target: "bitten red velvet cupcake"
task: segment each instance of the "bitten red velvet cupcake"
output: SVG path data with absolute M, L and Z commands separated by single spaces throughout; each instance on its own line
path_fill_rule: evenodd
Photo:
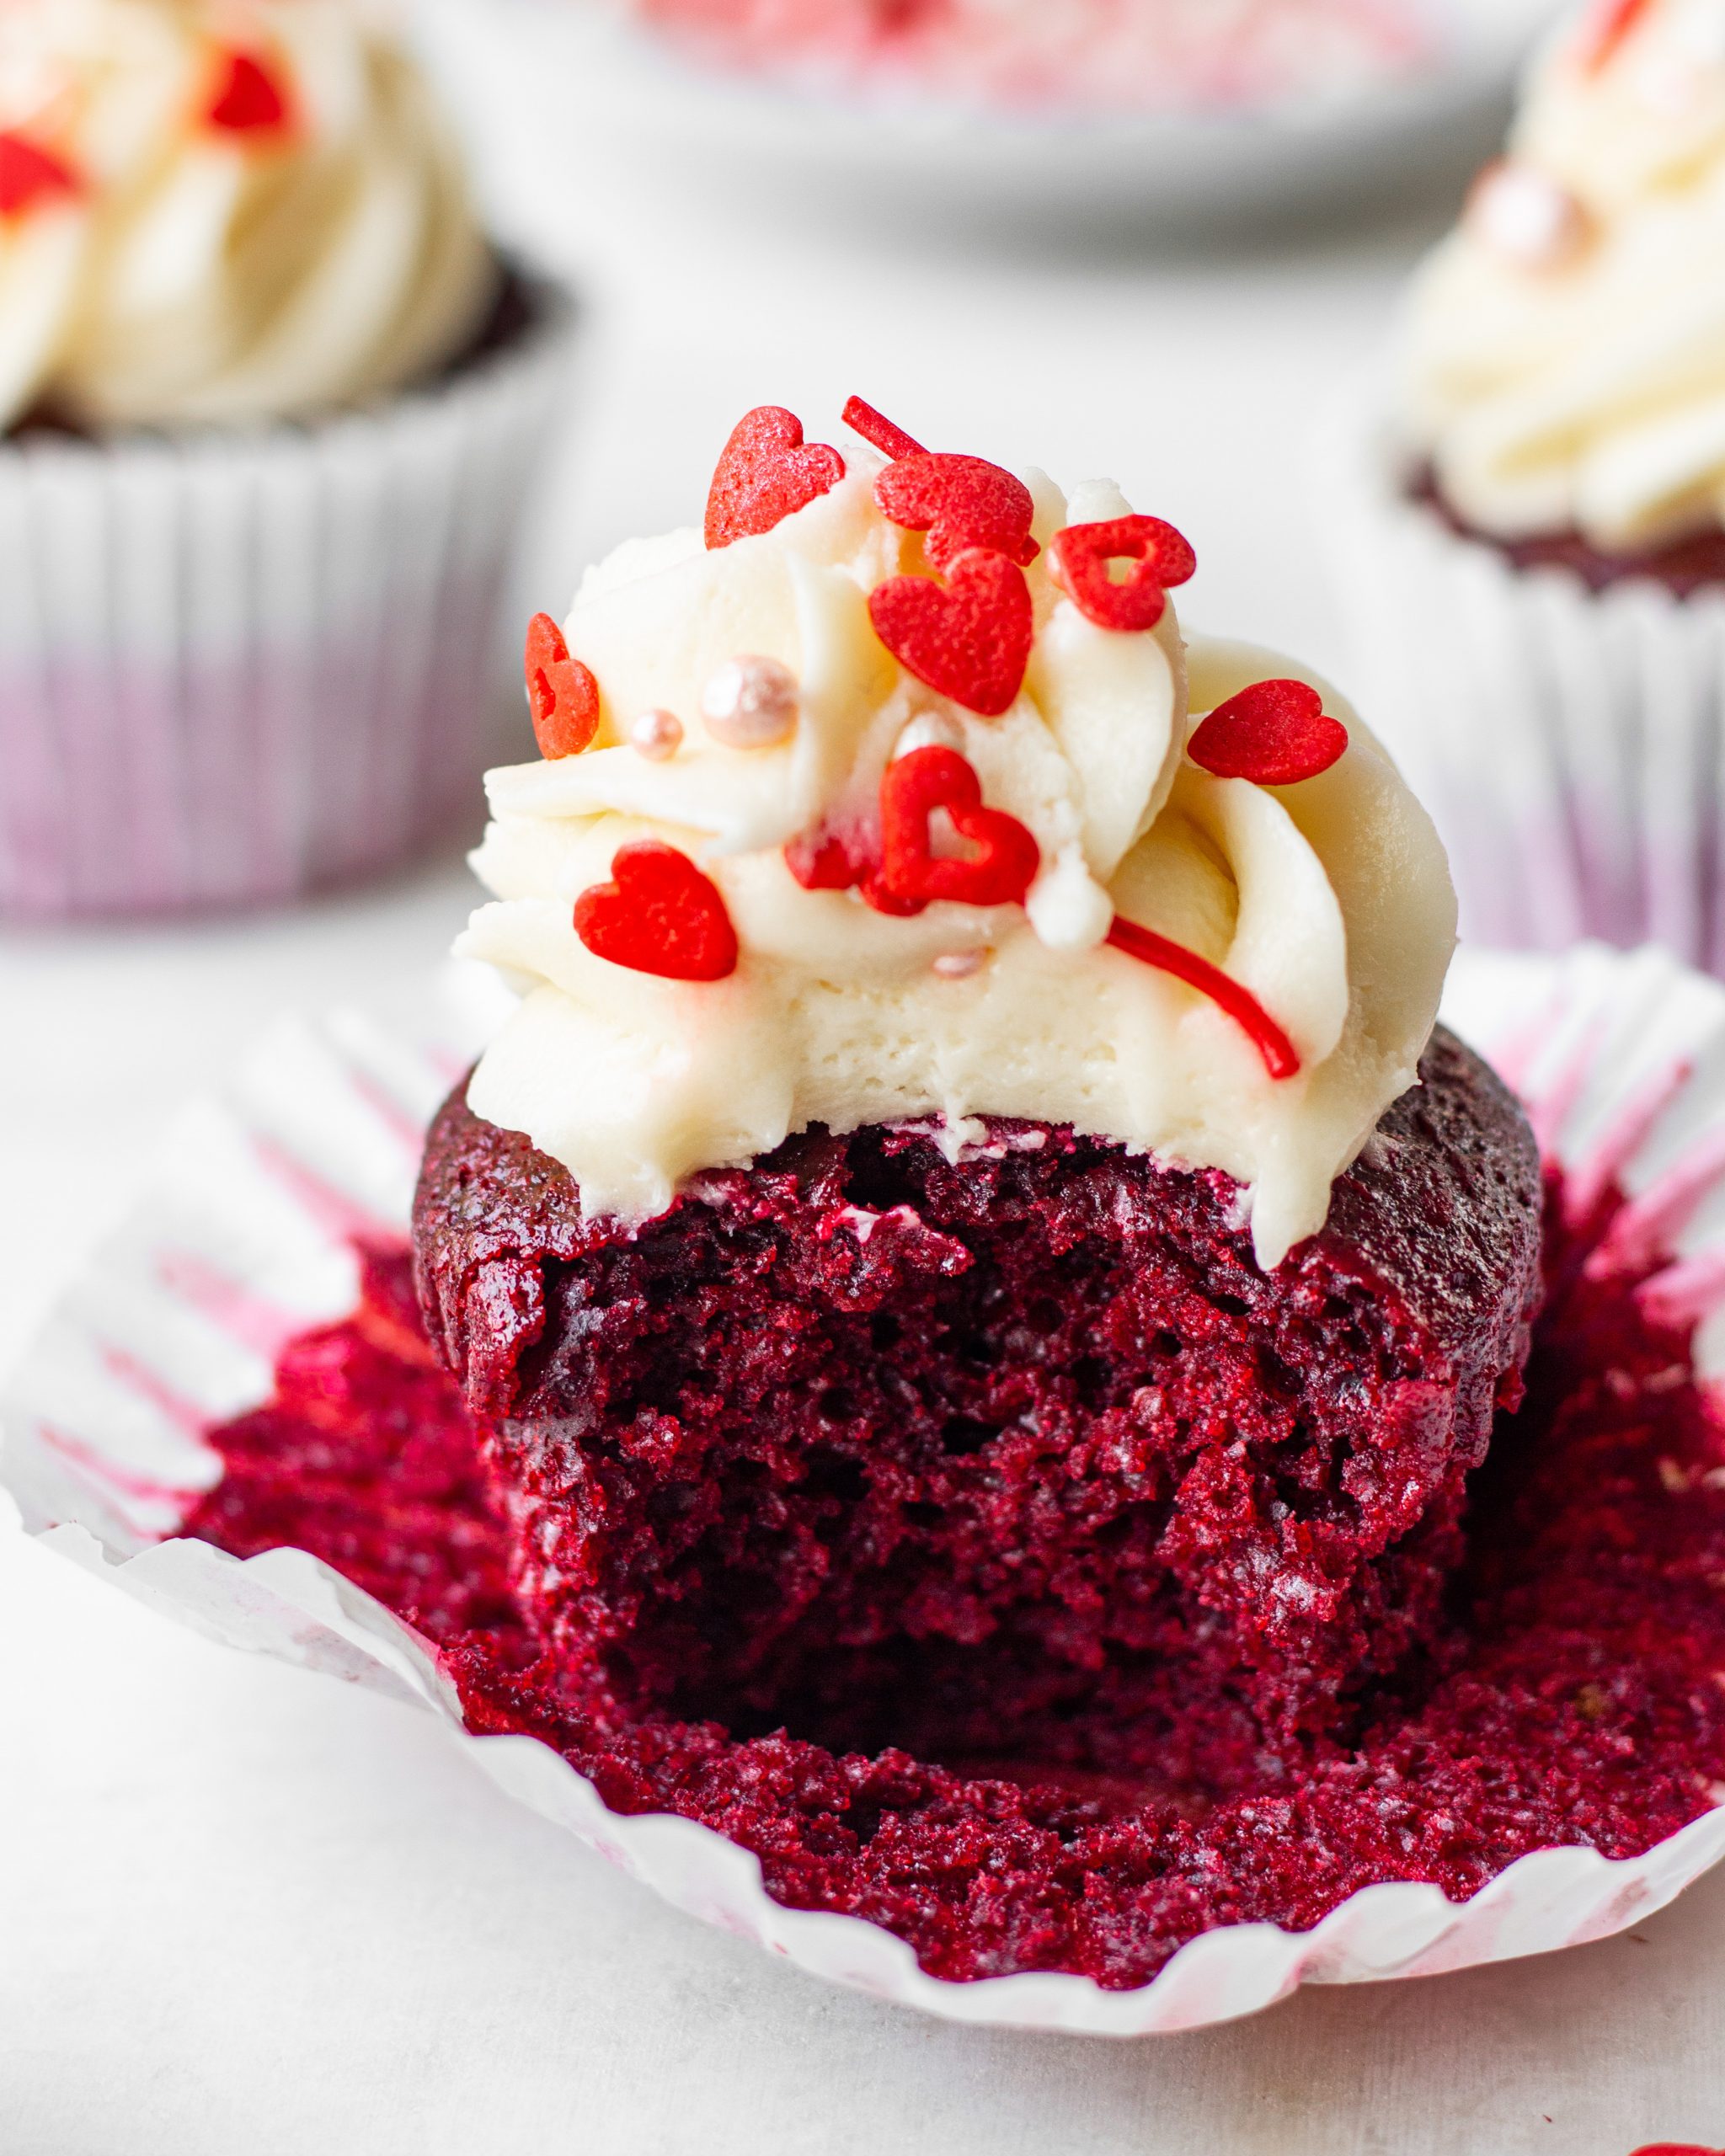
M 534 623 L 527 670 L 542 760 L 491 775 L 492 825 L 475 862 L 492 892 L 462 946 L 508 971 L 524 1000 L 432 1130 L 415 1211 L 415 1257 L 430 1335 L 460 1380 L 515 1532 L 516 1588 L 545 1651 L 588 1695 L 862 1749 L 895 1743 L 948 1763 L 1008 1756 L 1197 1791 L 1240 1787 L 1347 1727 L 1364 1688 L 1413 1677 L 1440 1645 L 1468 1476 L 1518 1388 L 1539 1273 L 1539 1164 L 1522 1117 L 1489 1071 L 1434 1023 L 1454 937 L 1454 897 L 1431 824 L 1354 712 L 1316 676 L 1246 646 L 1183 641 L 1170 595 L 1195 566 L 1183 538 L 1101 483 L 1074 491 L 918 444 L 855 403 L 842 449 L 771 408 L 745 418 L 715 474 L 704 529 L 628 547 L 588 575 L 566 624 Z

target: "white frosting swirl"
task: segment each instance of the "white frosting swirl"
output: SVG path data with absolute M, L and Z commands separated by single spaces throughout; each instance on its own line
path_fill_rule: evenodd
M 1630 19 L 1596 8 L 1535 62 L 1505 164 L 1485 174 L 1466 221 L 1428 264 L 1414 292 L 1407 335 L 1406 400 L 1416 445 L 1430 456 L 1443 496 L 1474 527 L 1506 540 L 1574 528 L 1605 552 L 1632 552 L 1725 524 L 1725 0 L 1651 0 Z
M 408 382 L 449 359 L 475 335 L 495 296 L 497 271 L 470 202 L 454 142 L 415 65 L 350 0 L 8 0 L 0 8 L 0 132 L 51 157 L 72 183 L 0 216 L 0 427 L 43 402 L 83 424 L 158 424 L 301 416 Z M 260 68 L 286 109 L 279 125 L 223 126 L 211 119 L 236 54 Z
M 570 650 L 595 674 L 603 696 L 599 732 L 585 753 L 491 773 L 492 823 L 474 864 L 498 901 L 480 908 L 457 949 L 501 966 L 526 995 L 469 1085 L 476 1113 L 531 1137 L 573 1172 L 589 1211 L 651 1216 L 698 1169 L 748 1161 L 797 1129 L 941 1116 L 962 1140 L 967 1118 L 991 1114 L 1068 1123 L 1177 1162 L 1223 1168 L 1248 1187 L 1256 1249 L 1268 1266 L 1325 1220 L 1330 1184 L 1417 1071 L 1454 942 L 1454 901 L 1435 833 L 1391 766 L 1332 691 L 1323 693 L 1353 737 L 1339 763 L 1303 784 L 1275 789 L 1211 776 L 1183 757 L 1189 707 L 1204 712 L 1252 681 L 1303 672 L 1241 645 L 1183 646 L 1171 606 L 1156 629 L 1125 634 L 1097 627 L 1055 588 L 1044 554 L 1028 571 L 1038 633 L 1023 691 L 1002 718 L 980 719 L 905 672 L 873 634 L 866 595 L 886 577 L 927 567 L 922 541 L 879 515 L 867 455 L 836 488 L 766 533 L 708 552 L 695 531 L 625 547 L 586 577 L 566 627 Z M 980 776 L 985 804 L 1018 817 L 1039 842 L 1043 864 L 1026 906 L 935 903 L 911 918 L 873 911 L 857 892 L 803 889 L 781 851 L 798 833 L 869 808 L 894 755 L 928 742 L 959 748 Z M 572 901 L 607 878 L 619 844 L 646 835 L 696 857 L 723 894 L 741 947 L 736 972 L 716 983 L 671 981 L 606 961 L 572 927 Z M 1222 965 L 1285 1029 L 1303 1067 L 1279 1082 L 1242 1030 L 1201 994 L 1102 942 L 1116 910 Z M 724 746 L 699 718 L 703 685 L 740 653 L 779 659 L 800 682 L 800 716 L 790 739 L 763 749 Z M 1129 513 L 1111 483 L 1081 488 L 1070 503 L 1035 472 L 1036 537 Z M 676 755 L 657 760 L 628 745 L 631 722 L 647 711 L 672 712 L 684 728 Z

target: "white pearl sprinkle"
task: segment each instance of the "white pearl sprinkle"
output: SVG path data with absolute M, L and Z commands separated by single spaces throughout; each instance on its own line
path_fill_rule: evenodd
M 1584 205 L 1565 186 L 1534 166 L 1504 161 L 1487 169 L 1476 185 L 1468 208 L 1468 222 L 1490 248 L 1519 266 L 1536 270 L 1558 268 L 1582 252 L 1591 235 L 1591 221 Z
M 939 977 L 948 979 L 962 979 L 973 976 L 985 966 L 990 955 L 986 950 L 971 950 L 966 952 L 940 954 L 932 962 L 932 971 Z
M 708 733 L 725 745 L 741 750 L 773 746 L 788 738 L 796 724 L 799 707 L 796 679 L 781 662 L 768 657 L 745 655 L 727 661 L 710 677 L 702 692 L 700 709 Z
M 681 722 L 675 713 L 660 707 L 642 712 L 631 724 L 628 732 L 630 746 L 646 760 L 656 762 L 667 760 L 675 755 L 682 741 L 684 731 Z

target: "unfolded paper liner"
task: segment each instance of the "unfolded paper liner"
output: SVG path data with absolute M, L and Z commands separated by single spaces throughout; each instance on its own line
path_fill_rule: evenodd
M 1521 569 L 1493 546 L 1461 536 L 1407 490 L 1407 462 L 1368 384 L 1359 382 L 1327 415 L 1318 440 L 1316 483 L 1353 655 L 1349 689 L 1439 825 L 1461 898 L 1464 933 L 1486 945 L 1560 951 L 1589 936 L 1626 947 L 1656 940 L 1696 965 L 1725 974 L 1725 589 L 1682 599 L 1649 578 L 1627 578 L 1595 594 L 1573 572 L 1549 567 Z
M 1119 2036 L 1195 2029 L 1264 2009 L 1300 1985 L 1426 1975 L 1577 1945 L 1625 1929 L 1667 1903 L 1725 1854 L 1725 1806 L 1707 1812 L 1640 1857 L 1616 1861 L 1580 1847 L 1530 1853 L 1460 1905 L 1432 1884 L 1389 1882 L 1354 1893 L 1309 1933 L 1261 1923 L 1215 1928 L 1184 1945 L 1149 1986 L 1110 1992 L 1076 1974 L 1027 1973 L 959 1983 L 928 1977 L 903 1940 L 857 1918 L 784 1908 L 766 1896 L 756 1858 L 693 1821 L 665 1815 L 617 1816 L 562 1757 L 528 1736 L 470 1734 L 431 1649 L 382 1606 L 307 1554 L 283 1548 L 241 1561 L 199 1540 L 172 1538 L 193 1496 L 219 1481 L 222 1463 L 199 1433 L 267 1399 L 275 1353 L 300 1331 L 350 1315 L 360 1293 L 353 1238 L 404 1231 L 425 1123 L 488 1028 L 491 1014 L 428 993 L 409 1025 L 393 1031 L 352 1013 L 280 1027 L 227 1093 L 189 1110 L 131 1218 L 79 1278 L 19 1371 L 3 1404 L 3 1480 L 43 1540 L 147 1603 L 216 1639 L 337 1675 L 429 1708 L 494 1782 L 685 1910 L 770 1949 L 818 1976 L 959 2022 Z M 1564 1164 L 1577 1202 L 1616 1182 L 1629 1198 L 1613 1229 L 1613 1247 L 1631 1260 L 1664 1258 L 1646 1289 L 1673 1318 L 1697 1320 L 1696 1367 L 1704 1385 L 1725 1385 L 1725 989 L 1650 951 L 1627 957 L 1590 945 L 1562 959 L 1462 958 L 1454 974 L 1449 1015 L 1523 1092 L 1545 1151 Z
M 567 387 L 575 311 L 556 287 L 517 276 L 529 318 L 506 341 L 435 383 L 319 421 L 83 440 L 36 431 L 0 444 L 0 916 L 29 921 L 169 912 L 280 901 L 388 866 L 451 830 L 473 802 L 507 680 L 501 643 L 510 570 L 537 467 L 546 463 Z

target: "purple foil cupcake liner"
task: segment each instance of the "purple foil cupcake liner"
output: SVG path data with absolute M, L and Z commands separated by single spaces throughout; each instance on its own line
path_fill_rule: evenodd
M 1318 479 L 1353 655 L 1350 685 L 1378 734 L 1433 814 L 1451 857 L 1466 937 L 1488 945 L 1560 949 L 1590 936 L 1626 947 L 1655 940 L 1698 967 L 1725 974 L 1725 589 L 1680 600 L 1659 584 L 1633 578 L 1596 594 L 1567 570 L 1519 568 L 1490 545 L 1461 536 L 1407 492 L 1391 432 L 1357 392 L 1324 431 Z
M 188 1509 L 223 1471 L 202 1432 L 270 1397 L 275 1353 L 300 1331 L 350 1315 L 360 1295 L 354 1238 L 404 1235 L 425 1122 L 489 1029 L 485 1008 L 438 1008 L 429 996 L 399 1032 L 350 1014 L 280 1026 L 225 1091 L 189 1111 L 132 1215 L 75 1283 L 0 1402 L 4 1477 L 30 1531 L 126 1592 L 217 1640 L 337 1676 L 425 1707 L 494 1782 L 686 1912 L 763 1946 L 816 1976 L 957 2022 L 1121 2036 L 1195 2029 L 1263 2009 L 1306 1983 L 1354 1983 L 1430 1974 L 1577 1945 L 1632 1927 L 1725 1856 L 1725 1790 L 1721 1803 L 1639 1856 L 1614 1860 L 1579 1845 L 1527 1854 L 1461 1904 L 1430 1883 L 1386 1882 L 1353 1893 L 1309 1932 L 1258 1922 L 1222 1926 L 1190 1940 L 1147 1986 L 1110 1991 L 1072 1973 L 1024 1973 L 956 1983 L 928 1976 L 904 1941 L 859 1918 L 786 1907 L 768 1897 L 755 1856 L 689 1818 L 611 1812 L 591 1783 L 545 1744 L 524 1735 L 473 1735 L 430 1643 L 308 1553 L 282 1547 L 242 1561 L 179 1530 Z M 1591 946 L 1560 960 L 1467 957 L 1457 963 L 1445 1016 L 1502 1066 L 1527 1102 L 1543 1149 L 1583 1189 L 1623 1188 L 1622 1232 L 1653 1239 L 1664 1260 L 1645 1289 L 1697 1319 L 1696 1372 L 1711 1390 L 1725 1382 L 1725 990 L 1654 952 L 1623 957 Z
M 179 912 L 279 902 L 383 868 L 456 829 L 470 809 L 506 698 L 509 579 L 526 499 L 547 456 L 567 390 L 574 308 L 554 287 L 531 286 L 528 325 L 438 385 L 310 424 L 88 440 L 42 433 L 0 443 L 0 917 L 38 921 Z

